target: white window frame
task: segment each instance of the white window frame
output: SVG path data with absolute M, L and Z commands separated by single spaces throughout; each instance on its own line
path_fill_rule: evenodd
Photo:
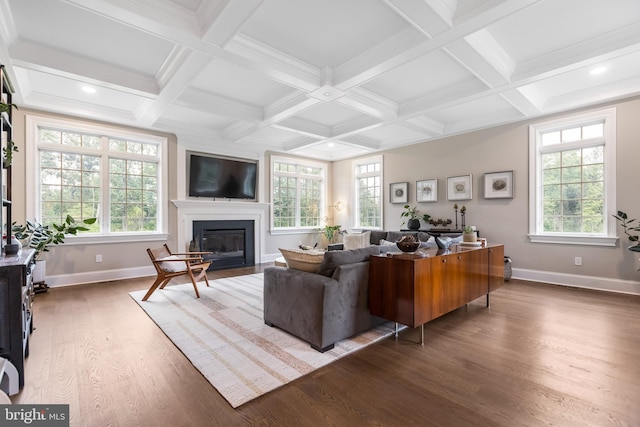
M 168 236 L 168 181 L 167 148 L 168 142 L 166 138 L 151 134 L 122 129 L 113 125 L 91 123 L 76 119 L 63 119 L 26 115 L 26 143 L 25 152 L 28 159 L 33 159 L 32 163 L 27 160 L 26 187 L 27 194 L 34 194 L 38 197 L 26 197 L 26 218 L 41 219 L 40 204 L 40 184 L 39 128 L 48 128 L 73 132 L 103 135 L 116 139 L 132 140 L 158 144 L 159 150 L 159 182 L 160 188 L 158 192 L 158 230 L 154 232 L 124 232 L 112 233 L 108 231 L 109 224 L 108 211 L 108 192 L 103 190 L 101 194 L 101 203 L 100 233 L 79 234 L 65 239 L 65 244 L 121 243 L 145 241 L 159 241 L 166 240 Z M 102 181 L 108 183 L 109 168 L 102 170 Z M 51 147 L 41 147 L 50 151 Z M 58 151 L 65 151 L 62 146 Z M 106 156 L 106 148 L 102 151 Z
M 275 227 L 274 223 L 275 219 L 273 208 L 273 197 L 274 179 L 276 175 L 274 164 L 277 162 L 294 164 L 298 166 L 316 167 L 322 169 L 322 178 L 320 208 L 319 219 L 322 224 L 322 219 L 327 216 L 328 169 L 328 165 L 325 163 L 302 159 L 296 157 L 278 156 L 271 156 L 270 163 L 270 185 L 269 196 L 271 213 L 270 218 L 270 231 L 272 235 L 285 234 L 306 234 L 312 231 L 316 231 L 321 225 L 317 227 Z M 300 220 L 299 202 L 296 211 L 296 223 L 299 224 Z M 296 197 L 298 203 L 300 196 L 298 187 Z
M 529 125 L 529 241 L 535 243 L 567 244 L 580 245 L 615 246 L 618 240 L 616 223 L 612 217 L 616 204 L 616 110 L 613 108 L 577 114 L 535 124 Z M 605 184 L 604 207 L 604 233 L 552 233 L 543 231 L 541 154 L 546 150 L 542 145 L 542 134 L 546 132 L 584 125 L 604 120 L 604 180 Z M 588 144 L 588 142 L 562 143 L 562 151 Z
M 383 174 L 384 166 L 382 154 L 365 158 L 354 160 L 352 162 L 351 168 L 352 172 L 353 196 L 351 204 L 354 207 L 352 220 L 354 225 L 353 229 L 357 230 L 368 229 L 384 229 L 384 205 L 385 201 L 384 196 L 384 178 Z M 381 228 L 368 227 L 364 227 L 359 223 L 360 215 L 359 197 L 358 192 L 359 191 L 357 179 L 360 177 L 357 173 L 357 169 L 361 164 L 378 163 L 380 164 L 380 171 L 379 175 L 381 185 L 380 216 Z

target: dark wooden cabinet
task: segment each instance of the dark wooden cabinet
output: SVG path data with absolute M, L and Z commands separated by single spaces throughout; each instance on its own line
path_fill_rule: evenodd
M 35 251 L 31 249 L 23 249 L 17 255 L 9 256 L 5 255 L 0 258 L 0 356 L 10 360 L 19 373 L 19 388 L 24 387 L 24 359 L 29 355 L 29 340 L 33 327 L 33 317 L 32 306 L 34 294 L 32 275 Z
M 431 249 L 414 254 L 386 254 L 370 257 L 369 289 L 369 307 L 371 314 L 412 327 L 416 327 L 447 313 L 496 289 L 502 284 L 504 271 L 499 269 L 495 260 L 499 257 L 503 264 L 504 245 L 493 245 L 486 248 L 467 249 L 455 246 L 449 251 Z

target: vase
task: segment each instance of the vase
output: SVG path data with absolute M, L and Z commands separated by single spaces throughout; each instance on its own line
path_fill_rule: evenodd
M 475 231 L 468 233 L 463 233 L 463 241 L 466 242 L 477 242 L 477 232 Z
M 408 228 L 411 230 L 418 230 L 420 227 L 420 220 L 415 218 L 413 219 L 409 219 L 407 223 Z

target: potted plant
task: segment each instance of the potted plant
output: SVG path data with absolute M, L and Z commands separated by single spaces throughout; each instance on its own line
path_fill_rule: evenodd
M 466 242 L 477 242 L 477 234 L 475 229 L 474 229 L 470 226 L 464 226 L 463 229 L 463 241 Z
M 617 211 L 617 215 L 613 215 L 616 220 L 618 221 L 619 225 L 623 227 L 625 233 L 628 237 L 629 241 L 634 242 L 634 244 L 628 247 L 628 250 L 636 252 L 640 252 L 640 247 L 639 236 L 629 233 L 629 231 L 640 231 L 640 226 L 632 226 L 632 223 L 637 219 L 628 219 L 628 214 L 622 211 Z
M 18 148 L 14 141 L 10 140 L 8 141 L 7 142 L 7 146 L 2 148 L 3 162 L 3 167 L 7 167 L 11 165 L 12 163 L 12 159 L 13 153 L 18 152 Z
M 9 104 L 4 102 L 0 102 L 0 113 L 10 112 L 11 107 L 13 107 L 17 109 L 19 108 L 14 104 Z
M 409 204 L 404 205 L 404 210 L 401 214 L 401 217 L 409 218 L 407 221 L 403 221 L 402 226 L 406 223 L 408 228 L 412 230 L 418 230 L 420 227 L 420 217 L 426 222 L 431 218 L 429 214 L 423 214 L 420 216 L 419 212 L 416 206 L 411 207 Z
M 319 230 L 327 240 L 329 245 L 330 244 L 336 243 L 335 240 L 336 240 L 338 235 L 342 233 L 341 230 L 341 225 L 325 225 L 323 228 L 319 229 Z
M 78 222 L 68 214 L 64 222 L 59 225 L 54 223 L 52 226 L 42 224 L 36 221 L 27 220 L 25 225 L 19 225 L 15 223 L 12 226 L 12 231 L 17 239 L 23 241 L 23 246 L 35 249 L 36 268 L 34 272 L 34 283 L 41 283 L 46 291 L 45 279 L 46 265 L 46 261 L 41 259 L 42 254 L 49 251 L 50 246 L 64 243 L 65 236 L 70 235 L 77 235 L 78 232 L 90 230 L 86 226 L 96 223 L 96 218 L 85 219 Z

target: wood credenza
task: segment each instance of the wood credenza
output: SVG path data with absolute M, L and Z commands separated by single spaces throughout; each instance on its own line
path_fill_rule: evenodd
M 369 288 L 369 307 L 371 314 L 411 327 L 416 327 L 456 309 L 480 297 L 487 295 L 487 306 L 489 302 L 488 294 L 504 284 L 504 245 L 492 245 L 482 248 L 465 248 L 454 244 L 449 250 L 431 248 L 422 250 L 414 254 L 383 254 L 370 257 Z

